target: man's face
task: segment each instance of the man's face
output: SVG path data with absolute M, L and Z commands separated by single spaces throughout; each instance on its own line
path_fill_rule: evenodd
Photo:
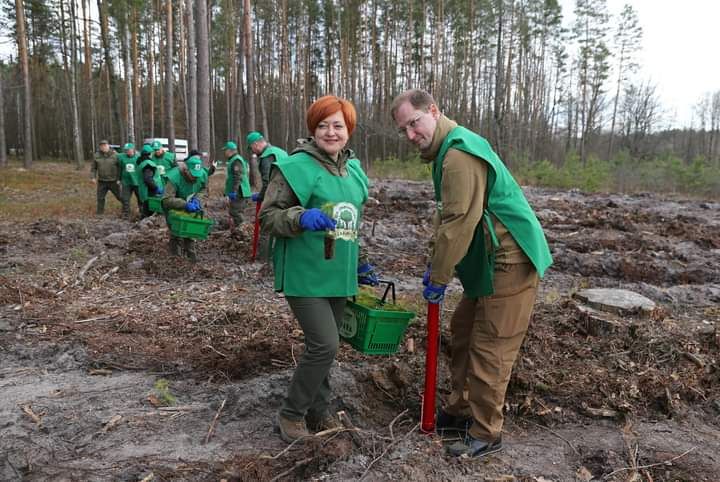
M 430 147 L 440 114 L 439 110 L 435 104 L 431 104 L 426 111 L 415 109 L 410 102 L 406 101 L 399 106 L 395 113 L 395 122 L 397 126 L 399 135 L 412 143 L 420 150 L 425 150 Z
M 263 140 L 258 140 L 251 145 L 251 149 L 254 154 L 259 155 L 262 153 L 267 143 Z
M 235 153 L 236 151 L 232 149 L 225 149 L 224 153 L 226 158 L 228 158 L 232 157 Z
M 135 155 L 135 149 L 127 149 L 125 152 L 128 157 L 131 157 Z
M 155 154 L 158 158 L 159 157 L 163 155 L 165 151 L 163 147 L 158 148 L 160 149 L 155 150 Z
M 104 144 L 100 144 L 99 147 L 101 152 L 106 153 L 109 151 L 109 144 L 108 144 L 102 143 Z

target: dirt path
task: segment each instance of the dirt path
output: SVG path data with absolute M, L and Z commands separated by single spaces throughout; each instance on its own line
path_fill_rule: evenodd
M 237 240 L 221 227 L 202 246 L 198 265 L 172 261 L 165 253 L 165 227 L 157 220 L 129 223 L 111 217 L 2 222 L 0 233 L 0 480 L 150 480 L 269 480 L 282 475 L 284 479 L 353 480 L 494 480 L 628 480 L 635 472 L 643 480 L 718 480 L 720 474 L 720 384 L 717 327 L 720 322 L 720 220 L 718 203 L 664 199 L 654 196 L 588 195 L 530 189 L 528 194 L 549 234 L 556 265 L 542 285 L 534 320 L 509 388 L 503 452 L 484 460 L 456 460 L 443 455 L 443 440 L 417 433 L 424 360 L 424 316 L 418 290 L 432 207 L 430 184 L 380 180 L 372 192 L 381 203 L 367 208 L 365 246 L 386 277 L 396 279 L 403 303 L 418 307 L 419 316 L 408 332 L 416 348 L 390 357 L 365 357 L 343 344 L 334 372 L 334 409 L 347 411 L 359 431 L 337 433 L 288 448 L 273 432 L 273 419 L 302 348 L 302 336 L 263 264 L 247 261 L 249 231 Z M 625 317 L 621 329 L 609 334 L 589 334 L 571 293 L 580 288 L 597 286 L 630 288 L 661 304 L 654 318 Z M 460 290 L 454 285 L 444 314 L 445 326 Z M 210 203 L 210 214 L 224 219 L 220 198 Z M 441 372 L 446 375 L 447 353 L 443 353 Z

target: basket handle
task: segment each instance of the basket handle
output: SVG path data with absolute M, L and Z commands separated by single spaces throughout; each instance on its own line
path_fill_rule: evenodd
M 393 281 L 385 280 L 377 280 L 381 284 L 388 284 L 384 292 L 383 296 L 381 300 L 381 304 L 385 304 L 387 296 L 390 291 L 392 292 L 392 300 L 393 304 L 396 304 L 396 295 L 395 284 Z

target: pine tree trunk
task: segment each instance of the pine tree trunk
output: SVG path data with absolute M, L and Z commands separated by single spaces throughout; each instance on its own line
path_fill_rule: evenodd
M 131 62 L 129 45 L 130 41 L 129 24 L 129 17 L 126 11 L 125 13 L 124 25 L 122 29 L 122 41 L 125 82 L 126 102 L 127 141 L 131 143 L 135 142 L 134 107 L 132 85 L 133 70 Z
M 90 125 L 90 134 L 91 138 L 90 149 L 92 153 L 96 144 L 97 122 L 95 104 L 95 93 L 93 77 L 92 62 L 92 53 L 90 41 L 90 22 L 89 13 L 90 7 L 89 0 L 82 0 L 82 14 L 84 19 L 83 26 L 84 48 L 84 76 L 86 88 L 88 89 Z
M 31 88 L 26 36 L 24 8 L 22 0 L 15 0 L 16 11 L 18 54 L 22 70 L 22 74 L 24 95 L 23 116 L 23 138 L 24 166 L 27 170 L 32 167 L 33 154 L 32 135 L 32 115 Z
M 175 147 L 174 103 L 173 73 L 172 69 L 173 63 L 173 12 L 171 0 L 166 0 L 166 48 L 165 95 L 166 93 L 165 102 L 167 133 L 169 150 L 174 151 Z
M 97 0 L 98 8 L 100 17 L 101 37 L 105 62 L 107 70 L 111 94 L 110 109 L 114 123 L 119 129 L 119 134 L 120 138 L 124 138 L 123 125 L 121 122 L 118 107 L 119 103 L 118 99 L 117 84 L 113 69 L 112 59 L 110 53 L 108 18 L 105 6 L 105 2 L 101 0 Z M 112 126 L 110 132 L 110 136 L 113 137 Z
M 244 23 L 245 47 L 247 95 L 247 117 L 247 132 L 252 131 L 256 129 L 255 108 L 255 96 L 254 75 L 255 69 L 254 65 L 253 48 L 252 20 L 251 15 L 251 4 L 250 0 L 244 0 Z
M 0 168 L 7 167 L 7 150 L 5 130 L 4 98 L 3 79 L 3 69 L 4 65 L 0 64 Z
M 211 143 L 210 136 L 210 85 L 208 19 L 207 4 L 205 0 L 197 0 L 196 6 L 197 46 L 197 68 L 198 72 L 197 77 L 198 137 L 198 150 L 210 152 L 210 147 Z
M 82 134 L 81 125 L 78 102 L 77 52 L 76 33 L 76 9 L 75 0 L 70 0 L 70 13 L 71 31 L 70 52 L 71 58 L 69 63 L 71 79 L 71 107 L 72 113 L 74 153 L 77 170 L 83 169 L 84 165 Z
M 187 54 L 188 62 L 188 140 L 190 149 L 198 149 L 198 111 L 197 96 L 198 92 L 197 81 L 197 57 L 195 19 L 194 9 L 195 7 L 193 0 L 186 0 L 187 19 L 188 31 L 187 30 L 188 48 Z

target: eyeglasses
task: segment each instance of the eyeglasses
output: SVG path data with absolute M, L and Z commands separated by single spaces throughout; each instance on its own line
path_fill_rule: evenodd
M 407 136 L 408 129 L 415 130 L 419 121 L 428 112 L 422 112 L 417 115 L 414 119 L 407 123 L 405 127 L 398 128 L 397 131 L 398 136 L 403 138 Z

